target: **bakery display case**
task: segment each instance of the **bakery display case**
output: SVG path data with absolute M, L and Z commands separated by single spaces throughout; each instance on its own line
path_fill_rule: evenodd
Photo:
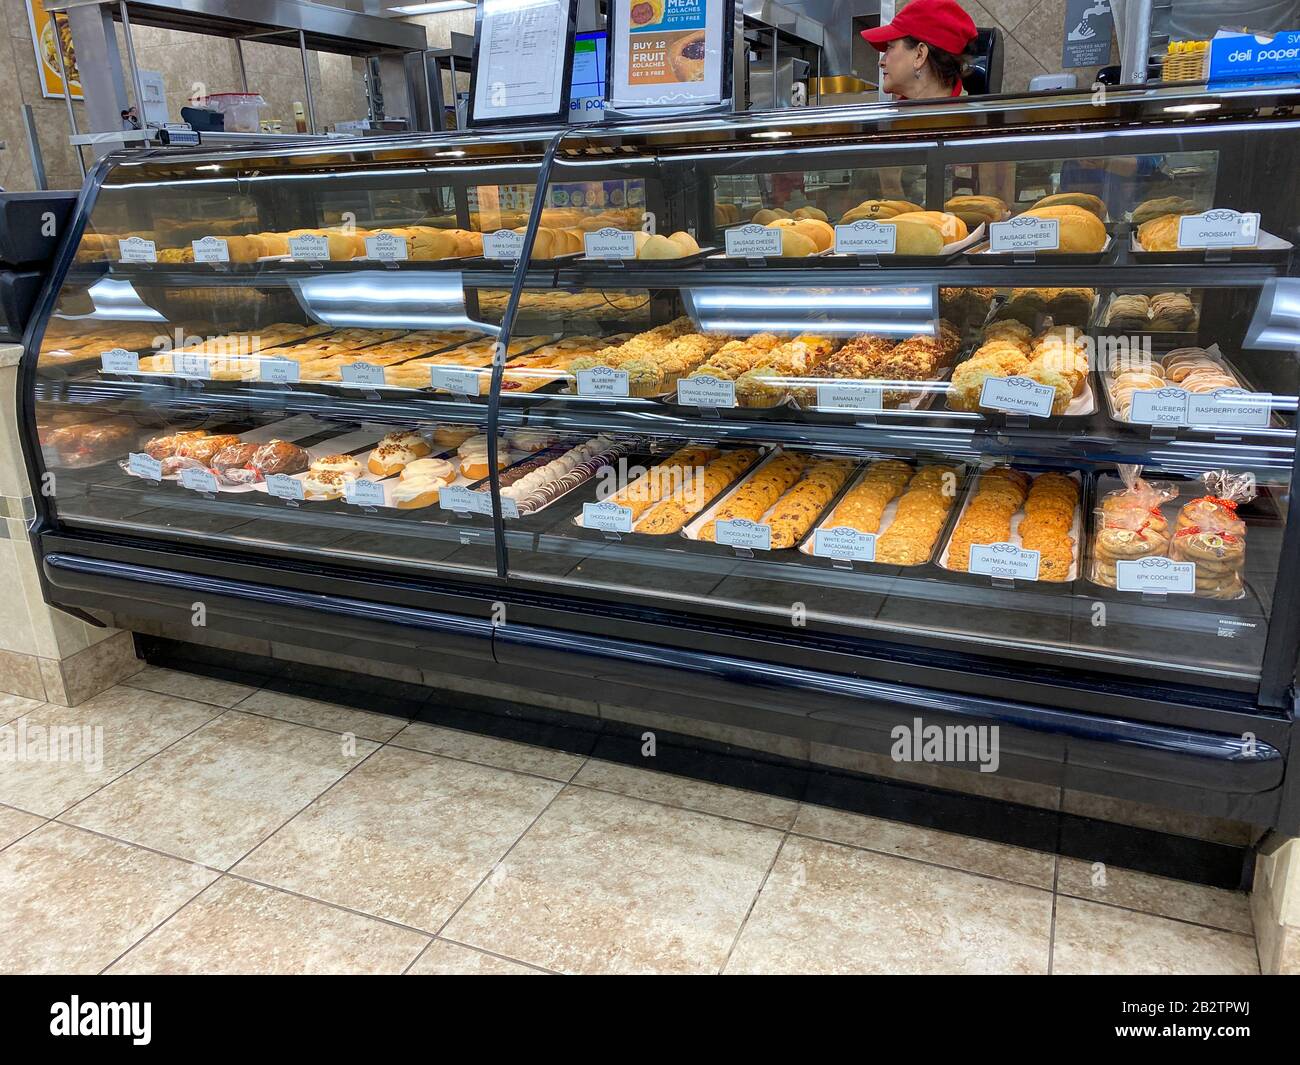
M 1001 723 L 1011 774 L 1270 824 L 1300 828 L 1300 793 L 1291 764 L 1300 534 L 1288 519 L 1296 452 L 1299 128 L 1288 89 L 1206 98 L 1155 90 L 925 107 L 904 105 L 263 149 L 138 153 L 108 159 L 91 178 L 27 344 L 25 416 L 33 483 L 48 483 L 37 528 L 50 601 L 90 616 L 167 616 L 205 594 L 219 626 L 260 622 L 322 647 L 344 637 L 378 658 L 471 671 L 520 671 L 546 691 L 590 691 L 653 709 L 670 697 L 705 715 L 874 751 L 921 706 L 943 721 Z

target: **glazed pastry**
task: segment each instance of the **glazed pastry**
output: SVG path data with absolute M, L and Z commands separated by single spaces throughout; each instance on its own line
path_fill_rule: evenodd
M 251 465 L 256 468 L 263 477 L 279 474 L 289 475 L 298 473 L 307 469 L 310 463 L 310 457 L 304 449 L 286 441 L 273 439 L 259 447 L 251 460 Z
M 406 430 L 387 434 L 371 452 L 367 463 L 369 471 L 383 478 L 398 473 L 409 463 L 430 454 L 431 446 L 417 433 Z
M 456 469 L 453 463 L 445 459 L 437 457 L 426 457 L 408 463 L 402 473 L 403 480 L 419 477 L 426 477 L 439 478 L 449 483 L 456 478 Z
M 440 425 L 434 431 L 434 442 L 440 448 L 446 450 L 459 447 L 462 443 L 477 434 L 477 430 L 471 426 L 449 425 Z
M 391 490 L 393 502 L 400 509 L 415 509 L 430 506 L 438 502 L 440 490 L 456 478 L 456 470 L 452 463 L 442 458 L 421 458 L 409 462 L 402 471 L 399 481 Z
M 461 473 L 466 477 L 476 481 L 489 475 L 489 460 L 488 437 L 483 434 L 466 439 L 459 447 L 457 453 L 460 462 Z M 508 464 L 508 441 L 502 436 L 497 442 L 497 470 L 504 469 Z
M 357 475 L 340 469 L 316 469 L 314 465 L 303 480 L 304 497 L 313 500 L 333 500 L 341 498 L 344 494 L 346 484 L 357 479 Z
M 161 460 L 175 455 L 185 442 L 207 436 L 206 430 L 191 430 L 154 438 L 148 441 L 144 448 L 144 452 L 152 458 Z
M 240 443 L 239 436 L 232 434 L 220 434 L 189 439 L 181 443 L 176 452 L 176 456 L 195 459 L 205 466 L 209 464 L 217 452 Z

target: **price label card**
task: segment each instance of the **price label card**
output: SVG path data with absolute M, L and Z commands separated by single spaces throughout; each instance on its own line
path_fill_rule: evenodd
M 814 532 L 813 554 L 820 557 L 861 561 L 873 561 L 875 557 L 876 535 L 859 531 L 850 527 L 838 527 L 827 529 L 819 529 Z
M 207 469 L 189 467 L 181 469 L 179 479 L 182 487 L 190 490 L 216 494 L 219 490 L 219 484 L 213 472 Z
M 368 258 L 385 261 L 405 261 L 408 257 L 408 247 L 406 238 L 387 232 L 382 232 L 364 239 Z
M 155 241 L 133 236 L 128 238 L 118 240 L 120 262 L 153 263 L 157 262 L 157 254 Z
M 780 256 L 782 248 L 781 231 L 776 229 L 753 223 L 731 228 L 725 231 L 725 254 L 730 257 L 771 256 Z
M 894 254 L 896 247 L 896 225 L 888 223 L 879 223 L 866 218 L 846 225 L 836 225 L 834 235 L 834 249 L 836 253 L 877 254 Z
M 1214 426 L 1266 427 L 1270 422 L 1272 395 L 1267 393 L 1251 393 L 1241 389 L 1223 388 L 1207 394 L 1189 393 L 1187 399 L 1187 423 L 1192 426 Z
M 191 241 L 195 262 L 229 262 L 229 252 L 227 240 L 210 235 Z
M 519 514 L 518 505 L 516 500 L 512 498 L 503 496 L 501 499 L 501 510 L 503 519 L 519 519 Z M 474 493 L 487 496 L 488 500 L 488 505 L 487 509 L 484 513 L 491 515 L 491 502 L 490 497 L 486 491 L 479 493 Z
M 305 499 L 303 481 L 284 474 L 274 474 L 266 477 L 265 482 L 267 493 L 274 497 L 287 500 L 301 501 Z
M 196 379 L 210 379 L 212 374 L 211 359 L 208 355 L 182 351 L 173 352 L 173 371 L 175 376 Z
M 633 516 L 632 509 L 608 502 L 583 503 L 582 526 L 586 528 L 611 532 L 626 533 L 631 531 Z
M 342 380 L 346 383 L 361 385 L 385 385 L 384 367 L 360 361 L 352 364 L 343 365 L 340 369 Z
M 294 360 L 272 357 L 264 357 L 259 360 L 259 380 L 274 383 L 298 383 L 300 379 L 300 364 Z
M 1181 426 L 1187 424 L 1187 417 L 1189 393 L 1179 388 L 1165 388 L 1135 391 L 1131 396 L 1129 421 L 1136 424 Z
M 1149 557 L 1136 560 L 1121 560 L 1116 562 L 1116 586 L 1119 591 L 1161 592 L 1171 594 L 1195 594 L 1195 562 L 1177 562 L 1165 557 Z
M 119 348 L 115 348 L 101 353 L 101 367 L 104 372 L 111 373 L 135 373 L 139 371 L 139 358 L 138 353 Z
M 578 371 L 576 375 L 577 389 L 579 396 L 627 397 L 629 393 L 629 376 L 627 372 L 607 367 L 596 367 L 591 369 Z
M 483 234 L 483 251 L 484 257 L 492 259 L 517 260 L 522 255 L 523 245 L 523 234 L 506 229 L 501 229 L 494 232 Z
M 459 513 L 474 513 L 491 516 L 492 512 L 492 503 L 490 495 L 482 492 L 471 491 L 467 486 L 446 486 L 439 491 L 439 509 L 450 510 Z
M 878 411 L 883 409 L 883 387 L 879 385 L 871 385 L 856 383 L 838 383 L 834 384 L 817 384 L 816 389 L 816 407 L 825 409 L 858 411 Z
M 1241 213 L 1230 209 L 1215 209 L 1196 215 L 1183 215 L 1179 220 L 1177 243 L 1179 249 L 1254 247 L 1258 245 L 1260 214 L 1256 212 Z
M 453 393 L 476 397 L 481 394 L 481 378 L 479 370 L 430 366 L 431 387 Z
M 1025 549 L 1009 543 L 998 543 L 989 545 L 971 545 L 970 550 L 969 573 L 1037 582 L 1040 556 L 1038 551 Z
M 351 504 L 363 506 L 380 507 L 385 505 L 385 495 L 383 485 L 377 482 L 366 479 L 360 479 L 344 482 L 344 500 Z
M 130 453 L 128 459 L 128 471 L 134 475 L 157 481 L 162 479 L 161 461 L 143 453 Z
M 735 382 L 705 375 L 685 378 L 678 382 L 676 400 L 679 404 L 721 408 L 731 408 L 736 406 Z
M 979 404 L 982 408 L 1037 417 L 1047 417 L 1051 414 L 1055 389 L 1023 377 L 1014 376 L 1006 378 L 987 378 L 983 384 Z
M 584 245 L 586 257 L 593 259 L 628 259 L 635 258 L 636 253 L 635 234 L 612 227 L 605 227 L 597 231 L 584 233 Z
M 715 542 L 739 548 L 762 550 L 770 550 L 771 536 L 771 526 L 750 521 L 746 519 L 718 520 L 715 526 Z
M 330 259 L 329 242 L 327 236 L 307 234 L 288 238 L 289 256 L 296 261 L 317 261 Z
M 1053 250 L 1059 250 L 1059 224 L 1057 219 L 1045 219 L 1022 215 L 1005 222 L 993 222 L 989 224 L 989 244 L 991 252 L 1003 252 Z

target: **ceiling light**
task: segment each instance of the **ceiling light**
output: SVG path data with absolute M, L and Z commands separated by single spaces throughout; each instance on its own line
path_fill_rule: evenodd
M 792 136 L 792 131 L 786 130 L 774 130 L 752 133 L 752 137 L 756 139 L 777 139 Z
M 418 15 L 473 8 L 475 4 L 467 0 L 435 0 L 435 2 L 418 3 L 393 7 L 388 9 L 391 13 L 405 15 Z

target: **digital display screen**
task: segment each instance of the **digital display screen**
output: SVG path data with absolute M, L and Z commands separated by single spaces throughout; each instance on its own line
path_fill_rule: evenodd
M 569 117 L 570 122 L 581 122 L 597 120 L 602 116 L 605 87 L 607 34 L 603 31 L 575 34 Z

